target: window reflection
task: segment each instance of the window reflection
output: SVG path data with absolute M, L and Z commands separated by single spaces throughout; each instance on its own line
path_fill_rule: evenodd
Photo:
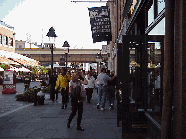
M 148 27 L 154 20 L 154 6 L 152 5 L 148 12 Z
M 7 37 L 5 36 L 3 36 L 3 45 L 6 45 L 7 39 Z
M 11 38 L 9 38 L 9 46 L 13 46 L 13 39 Z
M 160 0 L 157 2 L 157 6 L 158 14 L 165 8 L 165 0 Z
M 0 33 L 0 44 L 2 44 L 2 35 Z
M 154 28 L 150 31 L 148 35 L 165 35 L 165 18 L 163 18 Z
M 157 112 L 159 115 L 161 112 L 161 103 L 162 99 L 161 84 L 161 73 L 160 75 L 161 67 L 161 46 L 160 42 L 149 42 L 148 45 L 148 55 L 149 53 L 148 62 L 148 69 L 147 76 L 148 94 L 148 109 L 152 109 L 152 112 Z

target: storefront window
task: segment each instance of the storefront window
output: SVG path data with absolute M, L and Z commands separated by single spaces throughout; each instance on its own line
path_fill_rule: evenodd
M 0 33 L 0 44 L 2 44 L 2 35 Z
M 154 20 L 154 6 L 152 5 L 148 12 L 148 27 Z
M 7 39 L 6 41 L 7 37 L 5 36 L 3 36 L 3 45 L 6 45 Z
M 13 46 L 13 39 L 11 38 L 9 38 L 9 46 Z
M 158 14 L 165 8 L 165 0 L 161 0 L 157 2 L 157 6 Z
M 156 112 L 160 114 L 161 113 L 162 105 L 162 100 L 161 83 L 161 73 L 160 75 L 161 67 L 161 43 L 159 42 L 149 42 L 148 46 L 149 46 L 148 50 L 149 54 L 148 65 L 148 74 L 147 72 L 148 78 L 147 77 L 148 87 L 148 109 L 152 109 L 152 112 Z
M 165 18 L 163 18 L 154 28 L 150 31 L 148 35 L 165 35 Z

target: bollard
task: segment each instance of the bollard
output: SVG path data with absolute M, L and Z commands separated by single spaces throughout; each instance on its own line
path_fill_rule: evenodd
M 34 88 L 34 106 L 37 106 L 38 105 L 37 96 L 38 89 L 35 87 Z

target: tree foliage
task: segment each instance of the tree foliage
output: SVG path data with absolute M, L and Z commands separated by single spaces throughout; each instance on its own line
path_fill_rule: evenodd
M 31 70 L 33 74 L 39 74 L 37 73 L 44 74 L 48 73 L 48 69 L 47 71 L 46 67 L 42 66 L 31 66 L 30 69 Z
M 2 63 L 0 65 L 1 68 L 5 69 L 6 66 L 10 66 L 8 64 Z

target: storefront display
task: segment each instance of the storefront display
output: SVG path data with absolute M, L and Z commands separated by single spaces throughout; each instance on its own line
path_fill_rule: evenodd
M 129 111 L 133 113 L 140 113 L 141 118 L 147 120 L 144 123 L 148 121 L 149 124 L 153 125 L 159 124 L 160 126 L 156 135 L 152 136 L 155 138 L 160 137 L 161 129 L 161 120 L 163 96 L 163 74 L 164 60 L 163 62 L 164 54 L 164 36 L 165 28 L 164 21 L 165 17 L 164 10 L 163 4 L 158 9 L 159 2 L 154 0 L 150 1 L 138 1 L 129 7 L 129 11 L 125 18 L 128 20 L 124 20 L 126 27 L 124 34 L 126 34 L 122 36 L 122 47 L 118 47 L 118 52 L 117 56 L 118 60 L 125 52 L 123 51 L 126 46 L 130 52 L 131 49 L 134 49 L 133 58 L 130 54 L 128 55 L 130 63 L 136 63 L 140 66 L 134 66 L 131 68 L 129 64 L 129 77 L 123 78 L 122 73 L 118 73 L 125 70 L 127 65 L 125 60 L 121 61 L 117 68 L 119 69 L 117 74 L 121 76 L 118 81 L 118 91 L 121 87 L 123 94 L 128 94 L 128 96 L 131 100 L 129 104 L 123 104 L 123 108 L 118 101 L 118 109 L 125 109 L 125 106 L 129 106 Z M 139 126 L 140 129 L 144 127 L 136 118 L 136 121 L 132 121 L 126 117 L 126 112 L 124 116 L 118 115 L 118 124 L 121 119 L 121 117 L 125 117 L 125 121 L 122 121 L 122 127 L 126 129 L 126 124 L 129 130 L 133 125 Z M 121 85 L 128 83 L 129 89 L 124 86 Z M 126 66 L 125 67 L 121 66 L 121 63 Z M 124 100 L 122 100 L 122 102 L 127 102 Z M 153 119 L 154 123 L 153 121 L 148 119 Z M 148 131 L 149 133 L 152 131 Z M 125 99 L 121 98 L 119 99 Z

